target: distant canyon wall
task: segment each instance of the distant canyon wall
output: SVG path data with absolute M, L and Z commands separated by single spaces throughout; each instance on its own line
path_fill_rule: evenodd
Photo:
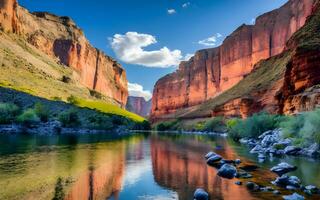
M 129 111 L 137 114 L 144 117 L 148 117 L 150 115 L 151 107 L 152 100 L 147 101 L 143 98 L 145 97 L 139 97 L 129 96 L 127 102 L 126 109 Z
M 216 48 L 200 50 L 189 61 L 181 63 L 177 71 L 162 78 L 157 82 L 154 88 L 151 116 L 154 119 L 167 114 L 173 113 L 180 109 L 189 107 L 200 104 L 215 97 L 234 86 L 252 71 L 255 64 L 262 60 L 281 53 L 285 48 L 286 43 L 295 32 L 304 25 L 307 18 L 312 12 L 313 5 L 316 0 L 290 0 L 280 8 L 257 17 L 255 25 L 242 25 L 228 37 L 224 41 L 222 45 Z
M 125 107 L 128 95 L 126 73 L 124 69 L 113 59 L 91 45 L 84 35 L 81 29 L 68 17 L 59 17 L 49 13 L 41 12 L 31 13 L 27 10 L 19 6 L 16 0 L 0 0 L 0 26 L 4 31 L 18 34 L 40 50 L 53 57 L 58 59 L 59 62 L 74 69 L 75 73 L 78 73 L 80 83 L 85 86 L 115 100 Z

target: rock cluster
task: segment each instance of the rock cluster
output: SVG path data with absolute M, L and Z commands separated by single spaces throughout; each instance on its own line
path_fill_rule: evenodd
M 253 177 L 248 171 L 256 170 L 259 167 L 255 165 L 250 165 L 238 166 L 241 162 L 240 159 L 233 160 L 229 160 L 225 159 L 217 153 L 213 152 L 208 152 L 205 156 L 208 165 L 212 166 L 218 169 L 217 175 L 223 178 L 231 179 L 235 178 L 244 179 L 249 179 Z M 274 181 L 270 182 L 275 186 L 291 191 L 298 191 L 303 192 L 308 195 L 320 194 L 320 190 L 316 186 L 312 185 L 302 186 L 300 179 L 296 176 L 290 176 L 284 175 L 290 172 L 295 171 L 297 167 L 284 162 L 283 161 L 269 170 L 279 175 Z M 261 149 L 269 147 L 276 143 L 287 144 L 289 141 L 283 141 L 279 140 L 278 135 L 279 130 L 275 131 L 269 131 L 260 136 L 259 139 L 264 142 L 260 143 Z M 254 182 L 248 181 L 245 185 L 248 190 L 252 191 L 271 192 L 276 195 L 282 194 L 272 186 L 262 186 Z M 305 198 L 297 193 L 293 193 L 292 195 L 287 195 L 283 196 L 283 199 L 294 200 L 304 199 Z M 256 142 L 251 139 L 243 139 L 241 140 L 247 144 L 250 143 L 257 146 Z M 235 184 L 241 186 L 243 183 L 240 181 L 236 181 Z M 292 152 L 295 148 L 287 148 L 288 152 Z M 200 194 L 203 193 L 199 190 L 195 191 Z
M 293 145 L 293 141 L 290 139 L 283 139 L 281 136 L 281 130 L 277 129 L 272 131 L 268 131 L 259 136 L 258 139 L 246 138 L 240 139 L 240 143 L 245 144 L 252 148 L 250 153 L 257 154 L 260 160 L 264 160 L 266 157 L 266 155 L 277 156 L 287 155 L 296 156 L 305 156 L 309 157 L 316 158 L 320 156 L 320 152 L 319 145 L 315 143 L 305 148 L 298 147 Z

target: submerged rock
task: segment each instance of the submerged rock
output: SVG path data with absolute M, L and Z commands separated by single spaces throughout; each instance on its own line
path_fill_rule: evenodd
M 207 192 L 204 190 L 200 188 L 198 188 L 194 193 L 194 200 L 209 200 L 209 196 Z
M 291 195 L 287 195 L 283 196 L 283 199 L 286 200 L 304 200 L 305 199 L 304 196 L 298 194 L 298 193 L 294 193 Z
M 301 182 L 299 178 L 295 176 L 291 176 L 289 177 L 285 175 L 281 175 L 283 176 L 279 177 L 274 181 L 272 183 L 278 186 L 283 187 L 288 189 L 296 189 L 300 188 L 300 186 Z M 290 187 L 287 188 L 287 186 L 292 186 Z
M 281 162 L 283 163 L 280 163 L 277 165 L 271 168 L 270 170 L 280 176 L 282 176 L 282 175 L 292 171 L 294 171 L 298 168 L 295 166 L 293 166 L 285 162 Z
M 255 184 L 257 183 L 251 182 L 247 182 L 246 185 L 247 189 L 251 191 L 258 191 L 260 189 L 259 185 Z
M 255 153 L 259 153 L 264 152 L 264 148 L 259 144 L 258 144 L 252 149 L 251 149 L 250 153 L 254 154 Z
M 235 162 L 236 165 L 238 165 L 242 162 L 241 161 L 240 159 L 236 159 Z
M 245 165 L 240 167 L 239 168 L 246 171 L 253 171 L 259 168 L 257 165 Z
M 300 147 L 292 146 L 288 146 L 284 149 L 284 153 L 288 155 L 297 155 L 301 149 Z
M 278 195 L 282 193 L 278 190 L 274 190 L 273 193 L 273 194 Z
M 214 152 L 209 152 L 205 155 L 205 159 L 207 159 L 215 155 L 218 155 Z
M 241 169 L 239 170 L 238 171 L 236 177 L 238 178 L 249 179 L 247 178 L 252 178 L 252 175 L 249 173 Z
M 218 171 L 218 176 L 220 176 L 224 178 L 232 179 L 233 178 L 237 175 L 237 169 L 233 166 L 229 164 L 224 164 Z
M 207 159 L 207 164 L 210 165 L 215 166 L 213 165 L 217 164 L 217 162 L 219 162 L 222 158 L 220 155 L 216 154 L 214 155 L 213 155 Z
M 299 153 L 302 155 L 304 155 L 312 158 L 316 158 L 320 156 L 319 147 L 320 146 L 316 143 L 315 143 L 311 145 L 307 148 L 302 149 Z
M 307 194 L 311 195 L 314 194 L 318 194 L 320 191 L 316 186 L 312 185 L 307 185 L 309 186 L 305 186 L 303 189 L 303 191 Z
M 240 181 L 236 181 L 235 184 L 238 185 L 242 185 L 242 182 Z

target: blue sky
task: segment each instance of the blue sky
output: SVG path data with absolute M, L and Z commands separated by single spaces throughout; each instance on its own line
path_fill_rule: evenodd
M 249 24 L 258 16 L 266 12 L 279 7 L 284 4 L 288 0 L 89 0 L 19 0 L 19 3 L 31 11 L 47 11 L 58 15 L 69 16 L 75 21 L 77 25 L 83 29 L 85 34 L 93 46 L 100 48 L 107 54 L 117 59 L 127 71 L 127 77 L 130 83 L 130 89 L 132 94 L 145 96 L 149 96 L 156 81 L 161 77 L 176 70 L 176 66 L 168 66 L 174 65 L 200 49 L 213 47 L 220 44 L 224 38 L 239 26 L 244 23 Z

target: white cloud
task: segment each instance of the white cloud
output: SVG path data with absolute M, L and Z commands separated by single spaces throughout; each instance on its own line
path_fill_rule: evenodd
M 191 3 L 189 2 L 187 2 L 181 5 L 183 6 L 181 7 L 185 8 L 189 7 Z
M 174 9 L 169 9 L 167 10 L 168 14 L 172 15 L 170 14 L 175 14 L 176 12 L 176 10 Z
M 216 33 L 216 34 L 210 37 L 203 40 L 198 41 L 198 45 L 199 44 L 206 46 L 216 46 L 218 41 L 219 41 L 220 38 L 222 38 L 222 34 L 218 33 Z
M 151 92 L 147 90 L 144 90 L 142 85 L 140 85 L 136 83 L 128 83 L 128 87 L 129 95 L 131 96 L 140 97 L 144 97 L 146 101 L 150 100 L 152 96 Z
M 151 45 L 157 43 L 157 41 L 155 37 L 151 35 L 134 32 L 128 32 L 123 35 L 119 34 L 115 34 L 110 40 L 112 49 L 120 60 L 129 64 L 135 64 L 144 66 L 149 67 L 156 67 L 165 68 L 178 65 L 182 58 L 182 54 L 180 50 L 175 50 L 171 51 L 168 47 L 164 47 L 158 50 L 150 51 L 145 51 L 143 48 Z

